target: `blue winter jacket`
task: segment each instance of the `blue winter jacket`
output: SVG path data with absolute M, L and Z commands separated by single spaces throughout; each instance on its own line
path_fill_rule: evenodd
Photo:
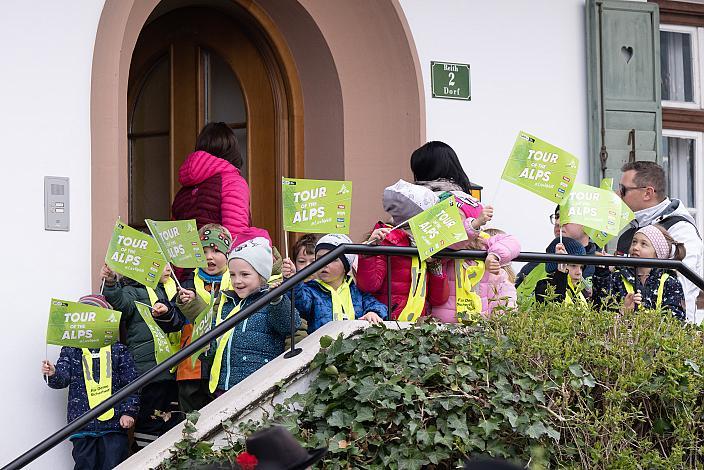
M 225 390 L 229 389 L 284 352 L 285 338 L 291 334 L 291 304 L 289 298 L 284 296 L 262 308 L 245 320 L 237 324 L 225 347 L 217 389 Z M 168 313 L 157 319 L 157 323 L 166 331 L 175 331 L 188 321 L 180 310 L 172 306 Z M 222 308 L 221 317 L 223 321 L 241 300 L 233 291 L 222 291 L 225 303 Z M 241 311 L 268 292 L 269 287 L 265 286 L 261 290 L 250 295 L 242 302 Z M 205 355 L 200 357 L 203 363 L 210 364 L 214 360 L 217 344 L 214 340 Z M 301 320 L 298 312 L 294 310 L 295 329 L 299 328 Z M 213 328 L 217 324 L 213 316 Z M 203 302 L 197 298 L 195 302 Z
M 307 282 L 299 284 L 295 287 L 295 305 L 297 309 L 308 322 L 308 333 L 310 334 L 325 324 L 333 320 L 332 309 L 332 298 L 330 292 L 323 288 L 315 279 Z M 359 319 L 368 312 L 375 312 L 383 319 L 387 318 L 388 309 L 386 305 L 380 302 L 371 294 L 361 292 L 353 281 L 350 286 L 352 301 L 355 312 L 355 318 Z
M 48 378 L 48 384 L 51 388 L 58 389 L 69 387 L 67 413 L 67 422 L 71 422 L 90 410 L 84 379 L 82 361 L 83 354 L 81 348 L 67 347 L 62 347 L 56 366 L 56 373 Z M 133 359 L 126 346 L 121 343 L 113 343 L 112 348 L 112 395 L 137 378 L 137 373 Z M 119 424 L 120 416 L 128 415 L 136 419 L 139 408 L 139 398 L 137 393 L 130 395 L 116 407 L 114 417 L 106 421 L 93 420 L 83 428 L 79 432 L 127 432 Z M 99 359 L 94 357 L 92 366 L 95 375 L 100 374 Z M 98 351 L 98 349 L 91 349 L 91 351 Z

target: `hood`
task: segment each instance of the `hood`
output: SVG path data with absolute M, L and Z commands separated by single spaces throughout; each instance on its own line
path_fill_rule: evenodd
M 654 207 L 635 212 L 635 220 L 633 224 L 639 227 L 659 222 L 666 217 L 673 216 L 682 216 L 693 224 L 696 224 L 694 219 L 685 206 L 679 199 L 671 199 L 667 198 Z
M 233 173 L 238 176 L 240 176 L 239 170 L 233 165 L 227 161 L 203 151 L 196 151 L 188 156 L 179 169 L 179 181 L 182 186 L 193 186 L 201 183 L 207 179 L 218 174 L 225 173 Z

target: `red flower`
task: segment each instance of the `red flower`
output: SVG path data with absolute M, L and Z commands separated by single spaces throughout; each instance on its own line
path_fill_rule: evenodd
M 242 470 L 255 470 L 256 466 L 258 462 L 257 458 L 253 455 L 246 452 L 242 452 L 237 456 L 236 460 L 237 464 L 241 467 Z

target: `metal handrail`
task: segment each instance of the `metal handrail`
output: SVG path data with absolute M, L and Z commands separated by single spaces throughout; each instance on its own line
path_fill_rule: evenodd
M 391 256 L 418 256 L 417 248 L 344 244 L 327 253 L 258 299 L 249 306 L 224 321 L 164 361 L 149 370 L 106 400 L 62 428 L 33 447 L 2 468 L 2 470 L 12 470 L 22 468 L 57 445 L 130 395 L 149 383 L 163 372 L 172 368 L 231 329 L 269 303 L 292 289 L 311 275 L 340 256 L 347 254 L 376 255 L 386 256 L 389 282 L 391 277 L 391 273 L 389 260 Z M 521 252 L 515 261 L 525 261 L 573 263 L 585 265 L 592 265 L 644 267 L 659 267 L 678 271 L 704 291 L 704 280 L 680 261 L 608 256 L 568 255 L 527 252 Z M 433 255 L 437 258 L 468 259 L 486 259 L 487 251 L 467 250 L 450 251 L 445 250 Z

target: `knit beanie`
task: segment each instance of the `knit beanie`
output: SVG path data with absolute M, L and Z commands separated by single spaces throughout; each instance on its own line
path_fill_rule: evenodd
M 83 304 L 94 306 L 106 309 L 112 310 L 113 308 L 107 301 L 103 295 L 98 295 L 91 294 L 80 297 L 78 301 Z
M 228 262 L 234 259 L 241 259 L 249 263 L 256 272 L 263 278 L 268 281 L 272 274 L 273 257 L 271 247 L 268 240 L 262 237 L 256 237 L 241 244 L 233 248 L 228 257 Z
M 586 255 L 586 248 L 578 241 L 569 237 L 562 237 L 562 242 L 558 236 L 550 243 L 546 249 L 546 253 L 555 254 L 556 247 L 561 241 L 569 255 Z M 548 262 L 546 265 L 546 272 L 554 272 L 557 268 L 557 263 L 553 262 Z
M 207 224 L 199 230 L 200 237 L 203 248 L 209 247 L 219 251 L 225 255 L 229 252 L 232 242 L 232 238 L 229 232 L 225 227 L 215 224 Z
M 647 238 L 653 246 L 658 259 L 669 259 L 674 257 L 674 246 L 668 241 L 660 230 L 655 225 L 649 225 L 640 228 L 636 232 L 636 234 L 641 234 Z
M 347 235 L 341 234 L 326 234 L 316 243 L 315 250 L 316 254 L 321 249 L 333 250 L 342 244 L 352 244 L 353 242 Z M 343 264 L 346 274 L 350 271 L 351 266 L 355 264 L 357 256 L 353 254 L 346 254 L 339 257 Z
M 412 217 L 437 204 L 438 200 L 437 196 L 428 188 L 410 183 L 401 179 L 392 186 L 385 188 L 383 195 L 383 205 L 385 212 L 392 216 L 393 221 L 395 225 L 403 223 Z

